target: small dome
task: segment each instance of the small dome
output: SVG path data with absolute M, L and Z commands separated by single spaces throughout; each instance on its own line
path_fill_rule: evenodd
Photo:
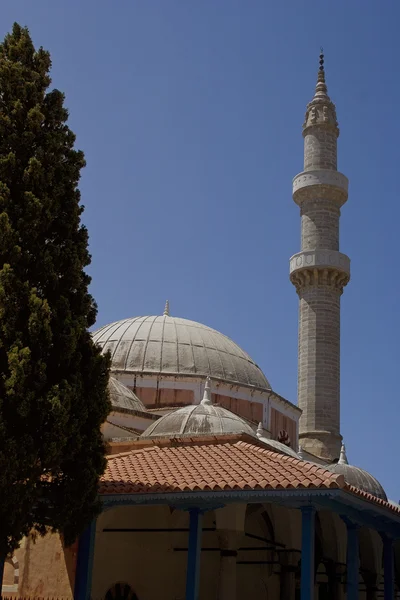
M 146 412 L 145 407 L 138 397 L 128 388 L 119 381 L 113 377 L 110 377 L 108 387 L 112 409 L 117 411 L 120 410 L 132 410 L 142 412 Z
M 254 437 L 254 432 L 250 426 L 242 419 L 228 410 L 211 403 L 211 397 L 210 382 L 208 377 L 205 387 L 203 399 L 200 404 L 186 406 L 163 416 L 145 430 L 141 437 L 146 438 L 151 438 L 160 437 L 166 438 L 188 436 L 196 436 L 226 434 L 236 434 L 245 433 Z
M 263 436 L 263 432 L 262 423 L 259 423 L 256 434 L 259 440 L 269 447 L 272 451 L 276 451 L 280 453 L 283 453 L 289 456 L 296 458 L 300 458 L 298 454 L 290 447 L 276 440 L 270 439 Z
M 353 486 L 374 496 L 383 500 L 387 501 L 386 493 L 380 483 L 370 474 L 366 471 L 362 469 L 348 464 L 348 462 L 344 444 L 342 446 L 338 463 L 328 466 L 327 468 L 330 472 L 343 475 L 346 483 Z
M 169 307 L 165 308 L 164 315 L 129 318 L 105 326 L 93 333 L 93 339 L 105 351 L 111 351 L 112 370 L 140 375 L 145 374 L 170 375 L 186 377 L 210 377 L 215 380 L 266 390 L 272 389 L 261 370 L 246 352 L 230 339 L 218 331 L 196 322 L 169 316 Z

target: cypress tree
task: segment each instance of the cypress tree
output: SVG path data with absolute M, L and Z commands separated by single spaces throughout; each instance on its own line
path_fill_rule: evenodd
M 68 546 L 99 511 L 97 496 L 98 479 L 105 469 L 105 449 L 100 430 L 110 409 L 107 387 L 110 360 L 93 343 L 88 329 L 95 323 L 96 306 L 88 290 L 90 278 L 85 271 L 90 262 L 87 231 L 81 222 L 82 208 L 78 186 L 81 170 L 85 164 L 83 153 L 74 148 L 75 136 L 67 125 L 68 112 L 64 106 L 64 95 L 56 89 L 49 90 L 51 61 L 49 53 L 41 48 L 35 50 L 28 29 L 15 24 L 0 46 L 0 561 L 17 547 L 22 537 L 33 531 L 43 535 L 48 531 L 60 532 Z

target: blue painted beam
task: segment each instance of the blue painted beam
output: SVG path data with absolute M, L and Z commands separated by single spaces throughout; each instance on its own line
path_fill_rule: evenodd
M 74 594 L 74 600 L 90 600 L 91 596 L 92 578 L 94 550 L 96 527 L 96 521 L 94 520 L 85 530 L 80 537 L 78 547 L 77 565 L 75 577 Z
M 370 501 L 342 489 L 295 489 L 261 490 L 227 491 L 222 492 L 206 491 L 169 493 L 127 494 L 109 495 L 99 496 L 104 507 L 108 507 L 128 505 L 151 505 L 168 504 L 180 509 L 187 509 L 191 506 L 199 506 L 211 510 L 233 502 L 251 503 L 256 502 L 276 502 L 287 507 L 298 509 L 311 503 L 320 509 L 328 508 L 340 514 L 348 511 L 352 513 L 352 518 L 355 522 L 362 521 L 364 525 L 400 538 L 400 516 L 386 507 L 376 505 Z M 383 525 L 383 529 L 377 525 L 377 518 Z
M 371 508 L 371 512 L 368 512 L 349 505 L 342 502 L 338 499 L 324 497 L 316 499 L 319 508 L 324 508 L 337 513 L 345 520 L 345 517 L 349 518 L 352 522 L 369 528 L 382 533 L 387 533 L 400 538 L 400 525 L 390 520 L 389 516 L 385 516 L 377 514 L 373 514 L 373 505 Z
M 315 509 L 311 506 L 306 506 L 301 508 L 302 518 L 301 557 L 301 600 L 313 600 L 314 596 L 315 564 L 314 556 L 315 554 Z
M 394 600 L 394 561 L 393 540 L 388 536 L 382 536 L 383 543 L 384 565 L 384 600 Z
M 344 519 L 347 527 L 347 600 L 358 600 L 359 594 L 359 549 L 358 530 L 358 526 L 347 519 Z
M 189 510 L 190 519 L 189 532 L 188 559 L 187 566 L 186 593 L 186 600 L 198 600 L 199 596 L 200 570 L 201 544 L 203 512 L 198 507 L 194 507 Z

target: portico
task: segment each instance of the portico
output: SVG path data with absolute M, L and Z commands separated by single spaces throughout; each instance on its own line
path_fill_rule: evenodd
M 375 576 L 378 592 L 384 591 L 385 600 L 395 598 L 393 539 L 400 539 L 400 512 L 388 503 L 346 486 L 342 478 L 313 465 L 249 445 L 241 461 L 234 460 L 231 466 L 231 482 L 216 490 L 216 472 L 223 479 L 228 477 L 229 464 L 223 472 L 222 442 L 207 443 L 204 438 L 200 445 L 174 444 L 175 464 L 171 464 L 169 446 L 144 449 L 132 456 L 128 453 L 113 458 L 113 482 L 107 483 L 107 472 L 101 490 L 104 510 L 93 527 L 86 532 L 80 544 L 75 596 L 79 600 L 95 597 L 105 597 L 115 584 L 129 585 L 138 600 L 163 597 L 180 600 L 199 600 L 212 597 L 233 600 L 245 597 L 250 600 L 278 597 L 282 600 L 347 599 L 371 597 L 365 580 Z M 259 458 L 258 464 L 253 463 L 263 486 L 246 484 L 247 457 Z M 372 570 L 358 547 L 361 539 L 366 547 L 369 538 L 368 556 L 379 553 L 377 573 Z M 186 474 L 179 465 L 185 465 L 189 446 L 192 450 L 191 481 L 184 481 Z M 214 457 L 214 467 L 201 473 L 201 462 L 205 452 Z M 296 480 L 295 472 L 307 470 L 309 487 L 301 487 Z M 140 471 L 144 453 L 148 469 L 140 481 L 136 476 Z M 157 468 L 158 485 L 150 485 L 148 474 Z M 235 442 L 229 441 L 235 459 Z M 293 483 L 282 488 L 282 483 L 290 479 Z M 167 492 L 169 486 L 183 489 Z M 122 477 L 115 478 L 116 468 Z M 232 477 L 237 478 L 236 490 Z

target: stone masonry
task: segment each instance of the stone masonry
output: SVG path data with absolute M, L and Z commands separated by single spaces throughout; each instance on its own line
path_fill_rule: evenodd
M 303 128 L 304 146 L 304 171 L 293 179 L 293 200 L 300 206 L 301 222 L 301 251 L 290 259 L 290 278 L 299 296 L 298 400 L 302 412 L 299 431 L 300 445 L 305 450 L 329 462 L 339 457 L 341 443 L 340 426 L 340 297 L 350 277 L 350 262 L 347 256 L 339 252 L 339 220 L 341 206 L 347 201 L 348 179 L 337 171 L 337 140 L 339 133 L 335 107 L 328 96 L 324 68 L 324 59 L 321 53 L 317 84 L 314 97 L 307 107 Z

